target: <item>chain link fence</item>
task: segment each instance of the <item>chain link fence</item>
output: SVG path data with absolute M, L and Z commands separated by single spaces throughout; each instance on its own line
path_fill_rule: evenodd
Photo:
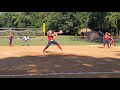
M 0 42 L 2 46 L 2 43 L 8 43 L 8 36 L 10 32 L 12 33 L 14 38 L 13 39 L 16 43 L 17 46 L 17 42 L 22 42 L 23 36 L 28 35 L 30 39 L 31 44 L 31 46 L 33 42 L 33 45 L 43 45 L 47 44 L 48 38 L 47 36 L 43 36 L 43 34 L 42 30 L 38 29 L 34 29 L 33 28 L 31 29 L 30 29 L 26 28 L 28 29 L 22 28 L 24 29 L 13 28 L 15 29 L 4 30 L 0 30 Z M 97 45 L 102 44 L 103 44 L 103 37 L 98 37 L 88 36 L 90 37 L 86 36 L 71 36 L 65 35 L 67 36 L 63 35 L 57 35 L 59 36 L 54 36 L 55 40 L 57 41 L 62 45 L 94 45 L 99 44 Z M 120 42 L 120 38 L 114 38 L 116 44 L 117 43 L 119 46 Z M 43 42 L 45 44 L 42 44 Z M 41 44 L 39 44 L 40 42 Z M 34 44 L 35 43 L 37 44 Z

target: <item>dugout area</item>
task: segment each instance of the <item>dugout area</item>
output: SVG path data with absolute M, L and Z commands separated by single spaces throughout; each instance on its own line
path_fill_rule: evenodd
M 119 78 L 120 76 L 120 48 L 119 46 L 115 47 L 113 46 L 110 48 L 102 48 L 102 46 L 100 45 L 86 45 L 82 46 L 76 45 L 72 45 L 74 46 L 62 46 L 63 50 L 61 52 L 57 46 L 52 46 L 48 48 L 45 54 L 43 54 L 41 53 L 44 47 L 45 46 L 15 46 L 11 47 L 7 46 L 0 46 L 0 78 L 45 78 L 97 78 Z

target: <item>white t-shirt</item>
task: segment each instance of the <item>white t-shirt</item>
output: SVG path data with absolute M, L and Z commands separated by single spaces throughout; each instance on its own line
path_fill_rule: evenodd
M 27 36 L 28 37 L 24 36 L 23 39 L 24 40 L 29 40 L 29 37 Z

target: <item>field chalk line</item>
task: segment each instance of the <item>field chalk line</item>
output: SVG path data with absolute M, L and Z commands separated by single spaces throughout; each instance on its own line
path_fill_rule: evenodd
M 78 72 L 76 73 L 51 73 L 41 74 L 43 73 L 39 74 L 41 73 L 31 74 L 20 74 L 16 75 L 18 74 L 14 75 L 16 74 L 12 75 L 13 74 L 9 75 L 0 75 L 0 77 L 15 77 L 28 76 L 47 76 L 60 75 L 82 75 L 89 74 L 93 75 L 98 74 L 120 74 L 120 72 Z

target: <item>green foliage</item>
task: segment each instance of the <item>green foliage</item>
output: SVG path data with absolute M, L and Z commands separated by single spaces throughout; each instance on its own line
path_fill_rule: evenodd
M 42 26 L 43 22 L 46 22 L 46 29 L 48 30 L 52 29 L 50 30 L 56 31 L 63 30 L 64 34 L 74 35 L 77 34 L 77 31 L 83 28 L 85 28 L 87 27 L 95 31 L 100 31 L 105 32 L 107 31 L 112 33 L 113 31 L 114 33 L 114 35 L 118 35 L 120 31 L 120 12 L 2 12 L 0 15 L 0 27 L 6 27 L 11 28 L 9 27 L 18 28 L 40 28 L 42 31 Z

